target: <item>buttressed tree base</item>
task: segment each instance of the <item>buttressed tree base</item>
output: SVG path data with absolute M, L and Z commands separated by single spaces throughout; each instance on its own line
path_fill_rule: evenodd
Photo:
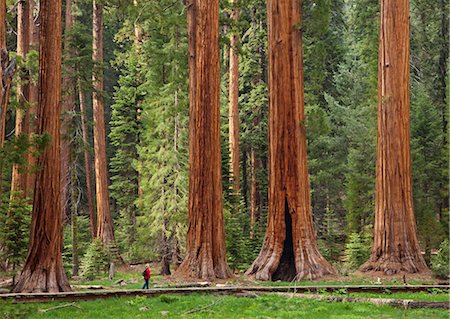
M 268 223 L 264 243 L 259 256 L 247 272 L 248 275 L 254 275 L 256 279 L 267 280 L 299 280 L 304 278 L 313 279 L 334 274 L 332 266 L 323 258 L 318 250 L 312 219 L 306 152 L 306 135 L 304 123 L 304 102 L 300 19 L 300 2 L 296 0 L 269 0 L 267 5 L 268 11 L 269 67 L 269 104 L 269 200 Z

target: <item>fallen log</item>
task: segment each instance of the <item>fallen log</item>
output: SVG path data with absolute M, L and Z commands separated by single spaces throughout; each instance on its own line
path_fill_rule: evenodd
M 135 290 L 127 289 L 117 290 L 109 289 L 93 291 L 80 291 L 57 293 L 16 293 L 0 294 L 0 300 L 12 300 L 16 302 L 41 302 L 57 300 L 89 300 L 105 298 L 141 296 L 152 297 L 167 294 L 187 295 L 193 293 L 235 294 L 245 292 L 259 292 L 274 293 L 278 292 L 287 293 L 298 293 L 317 294 L 325 292 L 332 293 L 336 291 L 350 293 L 366 292 L 382 293 L 389 291 L 390 293 L 401 292 L 409 292 L 430 291 L 434 289 L 438 289 L 445 291 L 449 289 L 449 286 L 426 285 L 419 285 L 415 286 L 283 286 L 274 287 L 264 286 L 240 286 L 218 287 L 196 287 L 174 288 L 154 288 L 143 290 Z
M 72 288 L 77 289 L 95 290 L 99 290 L 106 289 L 108 288 L 100 285 L 71 285 Z
M 318 300 L 322 301 L 339 302 L 344 302 L 371 303 L 377 305 L 387 305 L 401 308 L 405 309 L 426 308 L 439 308 L 450 309 L 450 302 L 421 301 L 417 300 L 390 299 L 386 298 L 360 298 L 354 297 L 332 296 L 328 296 L 313 294 L 282 293 L 277 293 L 277 295 L 294 298 L 301 298 Z

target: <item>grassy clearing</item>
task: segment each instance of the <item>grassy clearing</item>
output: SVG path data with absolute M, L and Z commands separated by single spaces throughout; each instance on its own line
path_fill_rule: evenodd
M 315 281 L 305 280 L 297 282 L 282 282 L 284 281 L 273 282 L 255 281 L 246 276 L 237 276 L 229 280 L 222 282 L 230 285 L 249 286 L 293 286 L 297 285 L 306 286 L 344 285 L 371 285 L 375 284 L 377 280 L 373 278 L 355 275 L 337 277 Z M 109 280 L 105 273 L 103 278 L 100 277 L 94 280 L 86 281 L 81 278 L 71 280 L 71 284 L 76 285 L 100 285 L 106 287 L 125 289 L 137 289 L 141 288 L 143 284 L 143 280 L 141 275 L 142 267 L 134 267 L 133 269 L 129 268 L 117 272 L 113 280 Z M 180 281 L 175 278 L 153 275 L 149 286 L 168 287 L 172 287 L 186 282 Z M 410 279 L 407 283 L 411 285 L 422 284 L 436 284 L 437 281 L 429 280 Z M 403 285 L 402 279 L 397 278 L 388 280 L 382 279 L 382 285 Z M 127 283 L 121 286 L 114 284 L 121 279 Z M 157 268 L 152 268 L 153 273 L 156 273 Z
M 432 309 L 405 310 L 386 306 L 378 306 L 362 303 L 331 303 L 323 301 L 307 300 L 271 295 L 266 295 L 255 298 L 240 298 L 233 296 L 223 296 L 196 294 L 187 296 L 178 296 L 166 295 L 152 298 L 140 297 L 77 302 L 76 304 L 79 308 L 71 307 L 53 310 L 45 313 L 39 311 L 67 303 L 59 302 L 28 304 L 15 304 L 0 302 L 0 317 L 7 319 L 14 318 L 56 318 L 60 319 L 93 318 L 99 319 L 122 318 L 126 319 L 130 318 L 219 318 L 313 318 L 317 319 L 326 318 L 346 318 L 350 319 L 363 318 L 448 318 L 449 314 L 448 310 Z M 191 314 L 185 314 L 190 310 L 203 308 L 202 307 L 213 305 L 208 308 Z

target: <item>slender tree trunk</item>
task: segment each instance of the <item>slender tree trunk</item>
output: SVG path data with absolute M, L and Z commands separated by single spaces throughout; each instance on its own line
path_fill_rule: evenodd
M 78 79 L 78 90 L 81 116 L 82 136 L 84 148 L 84 161 L 86 184 L 86 193 L 88 204 L 91 232 L 91 238 L 94 239 L 96 235 L 94 208 L 92 187 L 90 162 L 88 148 L 88 144 L 87 129 L 86 120 L 85 107 L 86 103 L 84 94 L 80 83 L 80 79 Z
M 161 264 L 161 268 L 160 275 L 170 275 L 171 273 L 170 268 L 170 264 L 172 255 L 171 252 L 172 252 L 171 247 L 172 238 L 168 238 L 167 234 L 169 226 L 169 219 L 165 217 L 163 223 L 164 225 L 162 233 L 162 245 L 163 245 L 162 249 Z
M 63 87 L 62 106 L 61 139 L 61 203 L 63 211 L 67 216 L 70 208 L 68 205 L 69 201 L 69 190 L 71 178 L 71 136 L 72 116 L 75 106 L 75 90 L 74 69 L 72 66 L 71 62 L 64 64 L 65 69 L 62 86 Z M 65 59 L 70 59 L 73 55 L 73 51 L 70 44 L 70 33 L 74 23 L 74 17 L 72 11 L 72 0 L 66 0 L 65 17 L 65 30 L 64 47 Z
M 29 85 L 29 115 L 30 123 L 29 134 L 36 133 L 37 126 L 36 118 L 38 99 L 38 88 L 37 84 L 31 81 Z M 39 50 L 38 44 L 39 40 L 39 36 L 37 22 L 34 21 L 34 13 L 36 8 L 36 4 L 34 0 L 30 0 L 30 28 L 31 32 L 30 37 L 30 49 L 34 49 Z M 37 161 L 30 150 L 28 153 L 28 162 L 30 170 L 28 171 L 27 178 L 27 192 L 26 196 L 29 198 L 33 197 L 36 175 L 34 171 Z
M 5 89 L 5 82 L 3 81 L 4 65 L 3 61 L 7 54 L 6 43 L 6 0 L 0 0 L 0 63 L 0 78 L 1 82 L 0 95 L 0 147 L 3 147 L 5 136 L 6 115 L 7 109 L 7 103 L 5 104 L 4 102 L 6 90 Z M 1 193 L 1 186 L 0 191 Z
M 0 147 L 4 147 L 5 138 L 6 120 L 7 108 L 9 100 L 11 84 L 15 69 L 15 59 L 10 61 L 6 46 L 6 0 L 0 0 Z M 0 204 L 2 196 L 3 174 L 4 163 L 3 159 L 0 163 Z
M 78 225 L 77 221 L 78 217 L 77 215 L 78 203 L 78 194 L 76 168 L 76 161 L 74 161 L 72 165 L 71 172 L 71 219 L 72 241 L 72 276 L 78 276 L 79 269 L 78 248 Z
M 379 52 L 378 109 L 378 125 L 375 214 L 374 237 L 371 256 L 368 262 L 361 267 L 361 271 L 381 271 L 388 275 L 400 272 L 415 273 L 428 270 L 421 253 L 416 234 L 416 227 L 413 209 L 410 149 L 410 97 L 409 89 L 410 79 L 409 56 L 410 43 L 409 38 L 409 0 L 381 0 L 381 22 Z
M 312 218 L 306 154 L 306 138 L 304 122 L 304 102 L 301 39 L 301 11 L 299 0 L 268 0 L 267 5 L 268 19 L 269 59 L 269 199 L 268 222 L 265 240 L 259 256 L 246 273 L 262 280 L 299 280 L 304 278 L 313 279 L 328 275 L 334 274 L 334 270 L 318 251 Z
M 29 49 L 31 32 L 30 25 L 30 15 L 31 13 L 29 0 L 22 0 L 18 2 L 17 31 L 17 54 L 22 60 L 26 60 Z M 26 135 L 28 136 L 29 132 L 29 113 L 27 104 L 29 100 L 29 76 L 28 72 L 23 72 L 17 89 L 17 93 L 19 106 L 16 110 L 15 136 Z M 20 193 L 20 197 L 25 197 L 27 193 L 27 174 L 28 166 L 26 162 L 24 165 L 14 164 L 12 169 L 11 192 L 11 200 Z
M 251 228 L 250 238 L 253 238 L 255 229 L 260 216 L 260 192 L 258 186 L 257 176 L 257 172 L 261 165 L 259 159 L 256 158 L 255 150 L 252 146 L 250 153 L 251 178 L 251 184 L 250 188 L 251 196 L 250 224 Z
M 240 182 L 239 169 L 240 165 L 239 160 L 239 113 L 238 108 L 239 86 L 239 67 L 238 46 L 239 38 L 235 31 L 231 36 L 230 50 L 229 81 L 229 135 L 230 157 L 231 160 L 230 165 L 230 177 L 233 191 L 235 194 L 239 193 L 240 187 Z M 239 17 L 239 10 L 237 6 L 236 0 L 230 0 L 231 4 L 233 5 L 232 18 L 237 25 Z
M 39 157 L 38 164 L 41 168 L 36 177 L 36 187 L 33 200 L 32 223 L 30 238 L 29 252 L 22 273 L 13 292 L 47 292 L 70 291 L 71 289 L 63 268 L 61 252 L 62 246 L 62 214 L 60 198 L 60 154 L 59 147 L 60 143 L 61 75 L 62 53 L 61 49 L 62 17 L 61 13 L 62 7 L 61 0 L 41 0 L 40 19 L 41 30 L 40 39 L 39 105 L 38 120 L 38 134 L 48 134 L 52 137 L 49 145 Z
M 231 272 L 226 262 L 224 228 L 223 221 L 220 134 L 220 109 L 219 92 L 220 88 L 219 39 L 219 5 L 218 0 L 205 1 L 199 0 L 189 0 L 187 4 L 188 12 L 188 34 L 190 97 L 190 142 L 189 151 L 190 160 L 187 249 L 185 259 L 177 270 L 176 275 L 208 279 L 221 278 L 227 278 L 231 276 Z
M 142 29 L 138 22 L 136 21 L 135 20 L 134 26 L 134 30 L 135 36 L 134 40 L 135 46 L 137 50 L 141 47 L 142 39 Z M 135 7 L 138 7 L 138 0 L 133 0 L 133 3 Z
M 93 59 L 96 65 L 93 75 L 93 83 L 94 87 L 93 100 L 94 124 L 94 140 L 95 166 L 97 217 L 97 235 L 101 240 L 104 245 L 115 246 L 115 242 L 112 218 L 110 210 L 109 200 L 108 177 L 106 151 L 106 139 L 105 128 L 103 91 L 104 87 L 102 66 L 103 60 L 103 5 L 94 0 L 93 5 Z

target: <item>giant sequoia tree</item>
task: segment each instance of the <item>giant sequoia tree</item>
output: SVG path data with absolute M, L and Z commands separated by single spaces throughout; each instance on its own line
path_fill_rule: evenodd
M 269 157 L 269 201 L 268 222 L 265 240 L 259 256 L 247 272 L 262 280 L 299 280 L 303 278 L 312 279 L 335 273 L 331 266 L 318 251 L 312 219 L 306 153 L 306 138 L 304 122 L 304 105 L 300 17 L 300 0 L 269 0 L 267 4 L 268 18 L 267 16 L 269 47 Z
M 371 256 L 368 262 L 362 266 L 361 271 L 382 271 L 388 275 L 403 271 L 411 273 L 426 271 L 427 267 L 421 253 L 416 234 L 416 228 L 413 210 L 410 147 L 410 123 L 409 116 L 410 98 L 409 89 L 410 79 L 409 56 L 410 47 L 409 34 L 409 0 L 381 0 L 381 9 L 380 42 L 379 44 L 378 119 L 377 158 L 376 173 L 376 192 L 374 237 Z
M 71 289 L 63 268 L 61 252 L 62 244 L 62 214 L 60 198 L 60 151 L 59 144 L 60 140 L 61 80 L 61 69 L 62 53 L 61 48 L 62 18 L 61 14 L 62 6 L 61 0 L 41 0 L 40 19 L 40 60 L 39 85 L 38 134 L 48 134 L 51 138 L 49 144 L 38 159 L 38 164 L 41 169 L 37 174 L 33 202 L 32 223 L 28 256 L 18 282 L 13 291 L 18 292 L 47 292 L 70 291 Z
M 229 85 L 229 136 L 230 158 L 231 159 L 230 166 L 230 176 L 234 193 L 238 193 L 240 188 L 239 165 L 240 165 L 239 156 L 239 112 L 238 108 L 239 92 L 239 67 L 238 46 L 239 38 L 237 32 L 233 31 L 231 38 L 230 48 Z M 230 2 L 233 7 L 231 15 L 233 20 L 237 25 L 239 17 L 239 11 L 237 1 L 231 0 Z
M 97 235 L 105 246 L 107 244 L 115 246 L 115 242 L 112 217 L 111 216 L 109 201 L 108 178 L 106 151 L 106 144 L 105 121 L 103 93 L 104 85 L 102 65 L 103 61 L 103 5 L 97 1 L 94 0 L 93 5 L 93 59 L 96 64 L 96 68 L 93 74 L 93 83 L 94 87 L 93 100 L 94 124 L 94 140 L 95 162 L 95 170 L 97 209 Z
M 187 246 L 185 259 L 177 270 L 177 275 L 209 279 L 230 277 L 231 273 L 226 262 L 223 217 L 223 209 L 221 170 L 220 125 L 219 91 L 220 85 L 219 44 L 219 11 L 218 0 L 190 0 L 187 5 L 188 9 L 188 40 L 189 62 L 190 98 L 190 135 L 189 139 L 190 163 Z

